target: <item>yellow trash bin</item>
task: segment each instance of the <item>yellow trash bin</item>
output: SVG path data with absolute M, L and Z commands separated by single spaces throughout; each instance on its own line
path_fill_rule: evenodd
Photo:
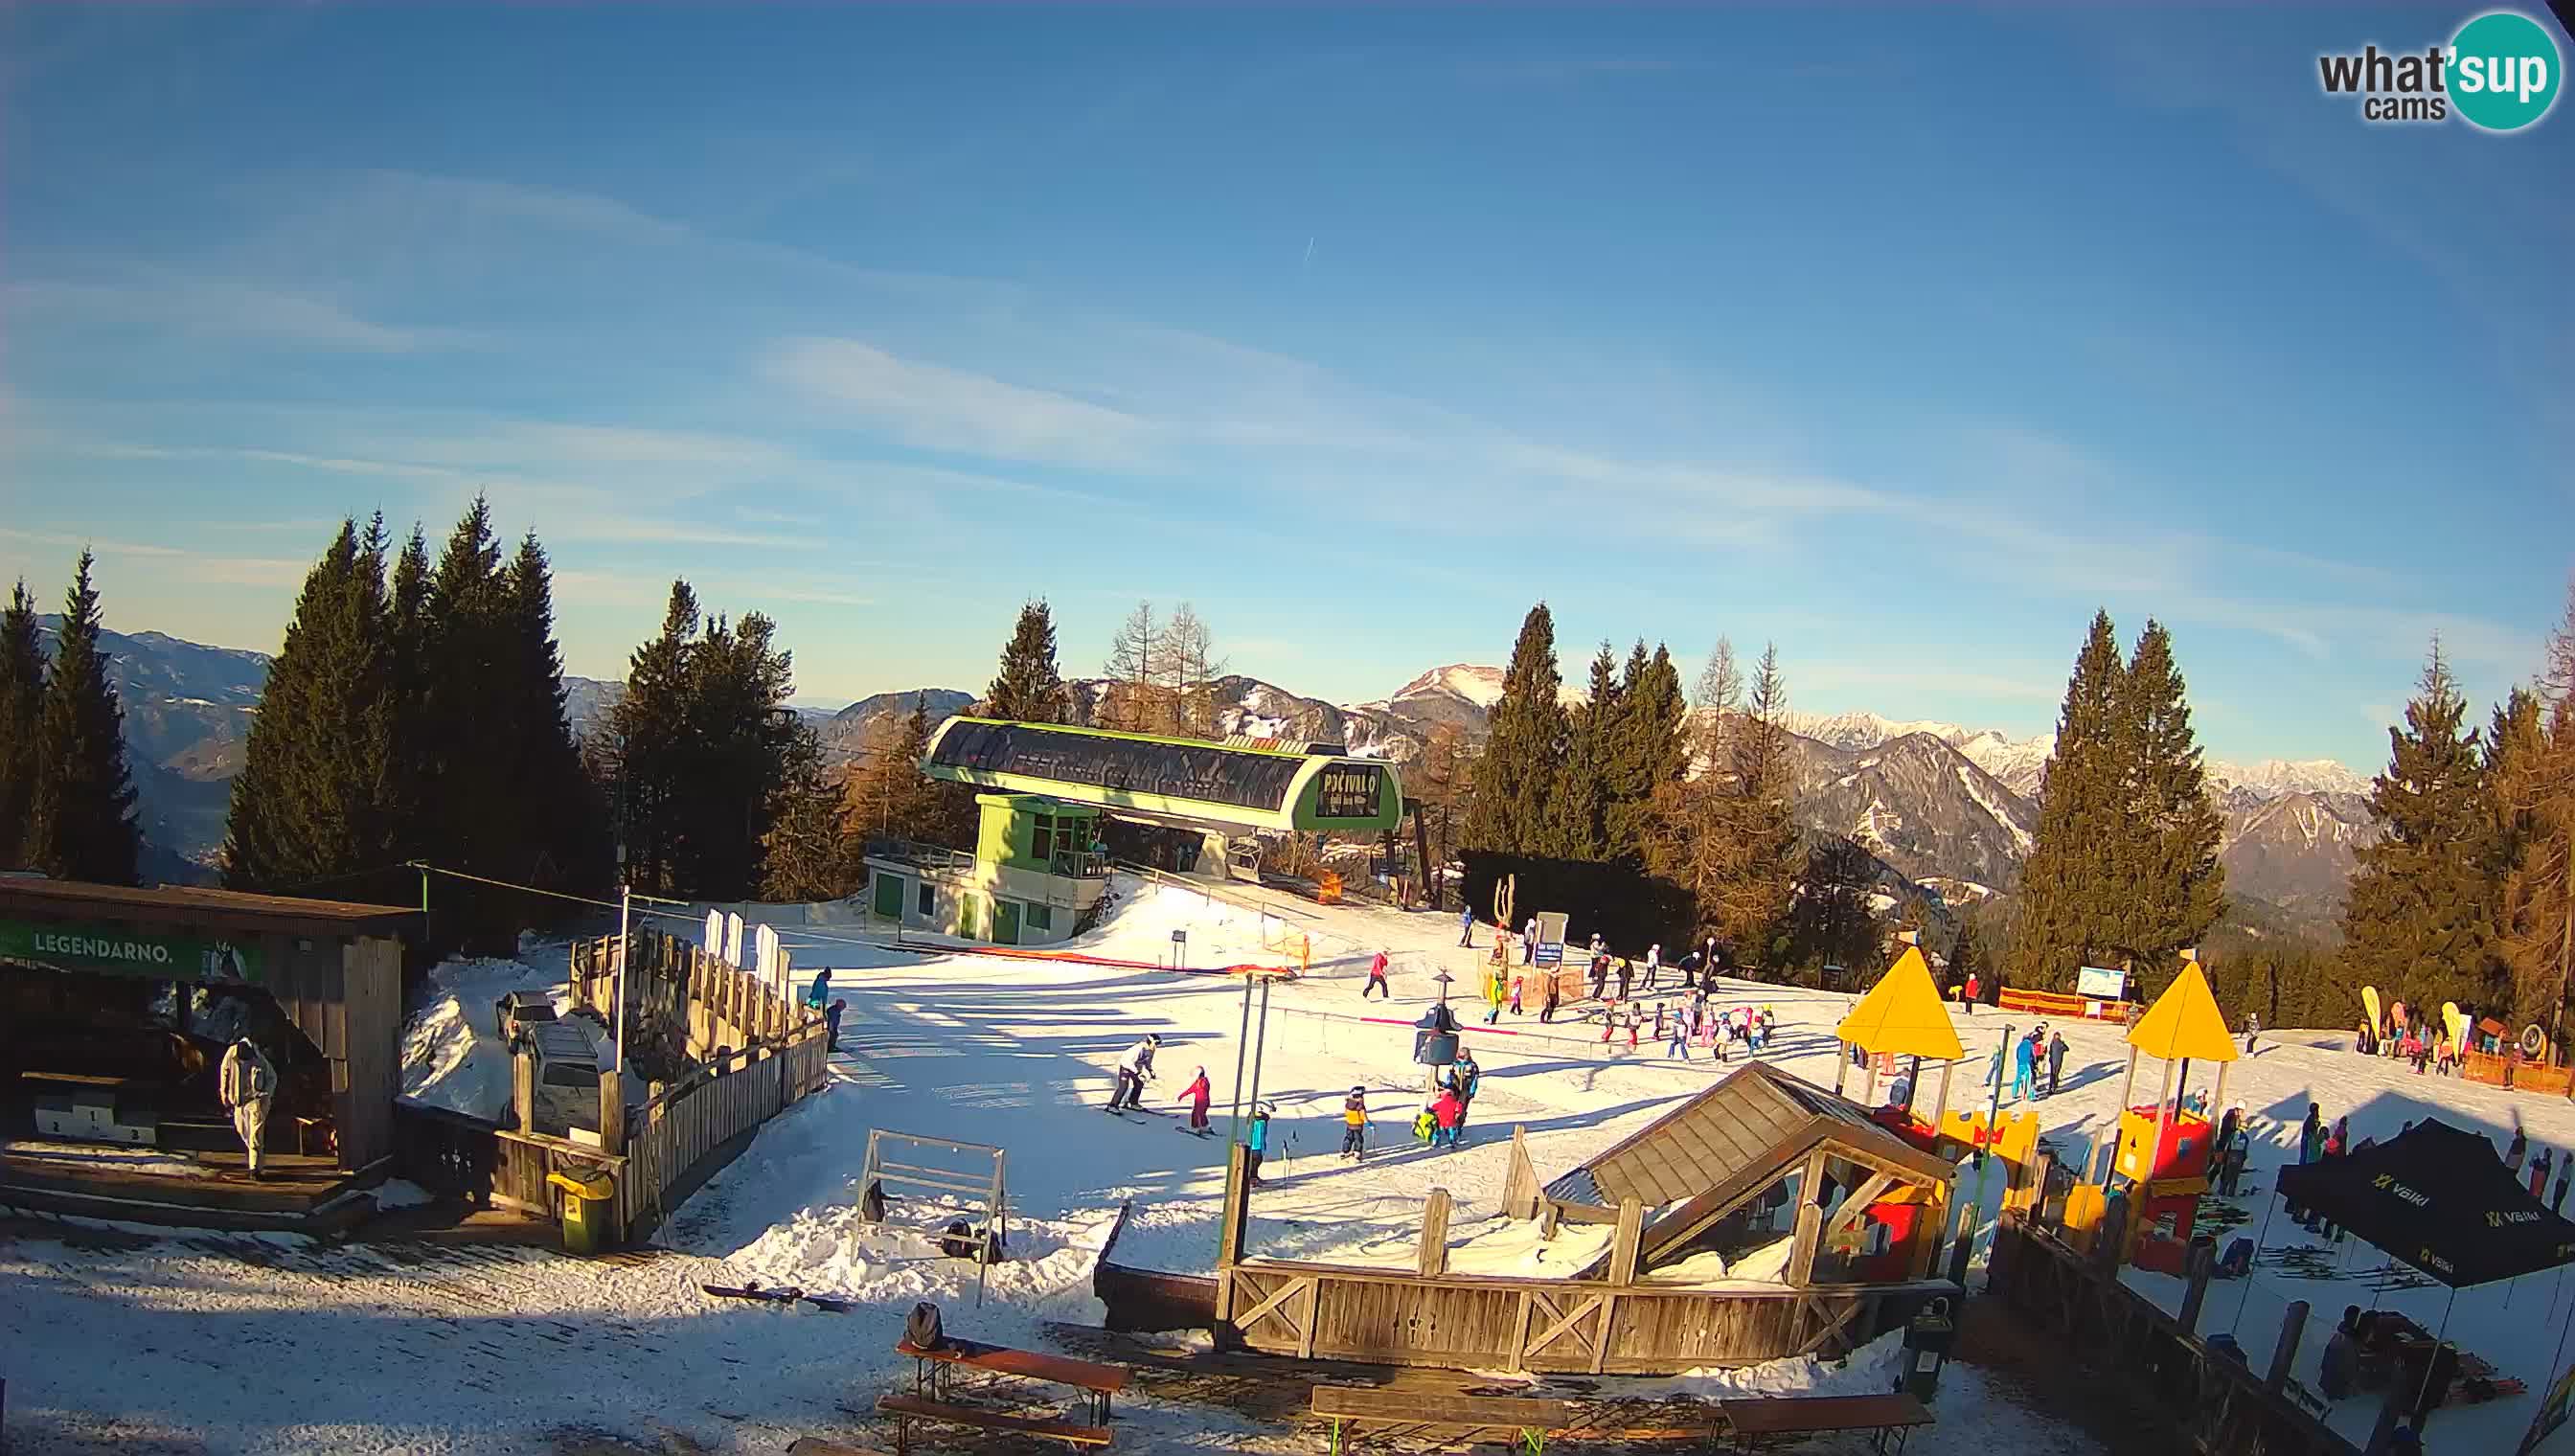
M 615 1240 L 614 1221 L 614 1180 L 604 1172 L 578 1178 L 559 1171 L 549 1174 L 548 1183 L 563 1190 L 565 1196 L 562 1218 L 564 1246 L 569 1253 L 588 1255 L 604 1252 Z

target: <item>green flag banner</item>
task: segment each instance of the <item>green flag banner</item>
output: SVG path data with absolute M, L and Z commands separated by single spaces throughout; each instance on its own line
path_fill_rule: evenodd
M 256 981 L 262 979 L 257 942 L 153 934 L 126 928 L 75 924 L 38 924 L 0 919 L 0 955 L 64 968 L 174 980 L 223 980 Z

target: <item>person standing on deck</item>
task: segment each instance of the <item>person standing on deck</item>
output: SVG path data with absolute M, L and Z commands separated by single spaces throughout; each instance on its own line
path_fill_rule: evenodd
M 248 1172 L 253 1179 L 264 1178 L 264 1132 L 278 1088 L 277 1072 L 255 1043 L 245 1036 L 237 1039 L 222 1060 L 219 1073 L 219 1095 L 231 1114 L 236 1131 L 244 1143 Z

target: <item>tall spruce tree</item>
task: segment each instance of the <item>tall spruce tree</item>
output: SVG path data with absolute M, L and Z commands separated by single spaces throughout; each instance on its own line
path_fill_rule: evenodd
M 697 598 L 685 579 L 673 582 L 660 632 L 631 655 L 625 693 L 609 713 L 609 761 L 630 883 L 649 892 L 676 895 L 683 891 L 681 868 L 686 847 L 688 778 L 694 763 L 690 699 L 702 616 Z
M 1549 831 L 1550 852 L 1569 859 L 1595 861 L 1608 857 L 1604 826 L 1618 771 L 1619 729 L 1624 720 L 1618 664 L 1609 644 L 1603 641 L 1591 663 L 1584 702 L 1570 714 L 1562 763 L 1554 779 Z
M 1786 920 L 1806 858 L 1795 814 L 1796 783 L 1787 740 L 1787 689 L 1774 644 L 1767 644 L 1749 680 L 1745 714 L 1730 734 L 1730 791 L 1718 799 L 1715 829 L 1728 855 L 1717 878 L 1713 921 L 1720 935 L 1745 959 L 1763 965 L 1775 964 L 1786 951 Z
M 92 584 L 93 554 L 83 550 L 70 586 L 47 678 L 38 730 L 39 772 L 29 814 L 30 842 L 20 857 L 52 877 L 115 884 L 138 883 L 141 839 L 122 735 L 122 715 L 100 641 L 99 597 Z
M 243 768 L 233 781 L 223 858 L 226 883 L 236 888 L 358 898 L 383 895 L 386 887 L 365 875 L 397 861 L 404 806 L 394 749 L 395 680 L 384 558 L 385 541 L 380 518 L 361 540 L 355 521 L 347 519 L 305 580 L 246 741 Z
M 555 634 L 550 560 L 533 530 L 524 535 L 503 579 L 511 636 L 506 687 L 518 700 L 519 753 L 510 766 L 522 829 L 517 868 L 523 882 L 551 889 L 597 889 L 610 855 L 607 834 L 584 768 L 578 740 L 569 723 L 561 653 Z
M 16 584 L 5 612 L 0 614 L 0 869 L 23 868 L 35 787 L 39 776 L 39 739 L 44 688 L 45 663 L 33 603 L 22 578 Z
M 692 665 L 690 696 L 691 733 L 699 766 L 683 794 L 687 817 L 682 861 L 694 898 L 737 899 L 753 896 L 762 877 L 766 817 L 774 815 L 789 776 L 789 756 L 799 725 L 787 702 L 793 692 L 792 655 L 776 645 L 776 623 L 755 611 L 733 625 L 718 617 L 707 625 Z
M 1555 657 L 1552 617 L 1542 601 L 1527 613 L 1512 651 L 1501 694 L 1488 715 L 1488 739 L 1479 764 L 1480 782 L 1466 826 L 1466 846 L 1522 855 L 1550 852 L 1555 842 L 1550 817 L 1558 762 L 1564 751 L 1566 717 L 1559 698 L 1561 683 Z
M 2150 619 L 2124 669 L 2115 696 L 2112 735 L 2127 796 L 2118 834 L 2105 846 L 2114 864 L 2111 878 L 2122 890 L 2107 907 L 2111 946 L 2127 957 L 2142 995 L 2156 995 L 2179 970 L 2179 950 L 2197 945 L 2224 913 L 2224 871 L 2216 859 L 2224 820 L 2210 797 L 2180 674 L 2166 630 Z
M 1665 647 L 1658 644 L 1649 659 L 1640 640 L 1633 648 L 1622 671 L 1619 714 L 1615 728 L 1611 788 L 1602 820 L 1605 858 L 1643 867 L 1656 830 L 1657 794 L 1683 776 L 1689 757 L 1684 728 L 1686 704 L 1677 672 Z
M 844 778 L 825 766 L 820 741 L 811 729 L 800 725 L 784 755 L 774 814 L 764 845 L 762 897 L 771 901 L 806 902 L 841 898 L 853 892 L 865 875 L 860 843 L 848 832 Z
M 2128 887 L 2109 855 L 2127 829 L 2121 820 L 2129 800 L 2117 736 L 2125 671 L 2109 616 L 2097 611 L 2071 673 L 2052 751 L 2041 783 L 2039 826 L 2021 872 L 2019 904 L 2006 972 L 2012 984 L 2049 990 L 2069 985 L 2086 958 L 2116 945 L 2122 936 L 2113 918 Z
M 392 568 L 388 604 L 388 637 L 392 701 L 393 749 L 392 762 L 399 856 L 406 859 L 425 857 L 433 847 L 429 823 L 434 770 L 430 759 L 437 740 L 437 729 L 428 717 L 427 691 L 430 593 L 432 569 L 422 528 L 416 521 Z
M 2465 728 L 2466 704 L 2436 640 L 2402 726 L 2390 728 L 2390 766 L 2374 778 L 2370 801 L 2381 835 L 2360 850 L 2344 913 L 2344 959 L 2353 977 L 2409 1004 L 2436 1006 L 2447 1000 L 2483 1012 L 2509 1004 L 2511 986 L 2496 944 L 2497 867 L 2494 862 L 2495 831 L 2477 730 Z
M 1012 637 L 1003 650 L 998 673 L 988 691 L 984 712 L 995 719 L 1036 724 L 1063 724 L 1069 715 L 1065 687 L 1059 671 L 1057 637 L 1049 603 L 1040 598 L 1022 607 Z

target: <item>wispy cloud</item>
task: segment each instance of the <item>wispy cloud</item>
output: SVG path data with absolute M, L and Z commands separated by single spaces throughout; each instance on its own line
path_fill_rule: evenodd
M 235 343 L 249 342 L 371 354 L 403 354 L 469 346 L 479 341 L 472 331 L 444 327 L 392 324 L 365 318 L 330 300 L 232 280 L 190 277 L 159 270 L 139 270 L 111 281 L 27 279 L 0 288 L 0 310 L 22 327 L 52 325 L 148 329 L 159 335 L 197 335 Z
M 1132 416 L 1063 393 L 1013 384 L 984 374 L 906 359 L 857 340 L 810 338 L 783 342 L 767 363 L 770 377 L 850 416 L 853 421 L 880 428 L 917 447 L 997 457 L 1096 466 L 1133 465 L 1141 460 L 1145 425 Z

